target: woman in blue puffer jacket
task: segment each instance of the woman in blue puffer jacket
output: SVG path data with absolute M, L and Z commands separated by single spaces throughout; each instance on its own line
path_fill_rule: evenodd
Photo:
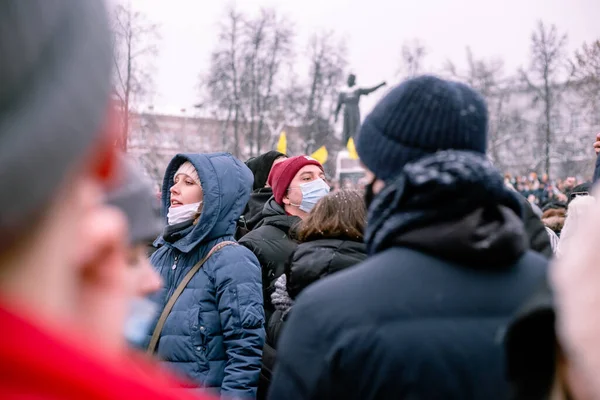
M 174 305 L 161 332 L 156 351 L 157 356 L 177 372 L 181 373 L 197 385 L 215 390 L 227 398 L 255 398 L 261 366 L 262 348 L 265 340 L 263 303 L 260 265 L 253 253 L 241 245 L 232 244 L 223 247 L 212 254 L 190 281 Z M 160 274 L 165 284 L 164 288 L 152 297 L 162 309 L 187 272 L 219 243 L 232 241 L 238 219 L 248 201 L 252 187 L 253 175 L 243 163 L 226 153 L 178 155 L 169 163 L 165 176 L 162 191 L 162 201 L 168 224 L 162 236 L 154 243 L 158 248 L 150 260 Z

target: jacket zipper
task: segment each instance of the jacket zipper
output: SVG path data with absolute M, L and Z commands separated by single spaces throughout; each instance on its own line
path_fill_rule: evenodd
M 171 267 L 171 272 L 169 272 L 169 283 L 168 287 L 170 288 L 165 301 L 168 301 L 171 297 L 176 288 L 175 284 L 177 273 L 177 264 L 179 260 L 179 256 L 177 253 L 174 258 L 174 262 L 172 266 Z

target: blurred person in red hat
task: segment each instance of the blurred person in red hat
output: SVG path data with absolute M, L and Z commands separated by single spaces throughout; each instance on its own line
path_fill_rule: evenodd
M 128 348 L 125 324 L 132 299 L 158 287 L 157 276 L 138 276 L 136 268 L 146 268 L 128 253 L 139 232 L 145 238 L 149 224 L 138 232 L 134 226 L 127 237 L 127 222 L 119 196 L 106 198 L 109 189 L 117 187 L 120 170 L 115 144 L 117 129 L 109 122 L 112 53 L 106 8 L 102 1 L 4 1 L 0 7 L 0 323 L 3 329 L 0 344 L 0 398 L 48 398 L 103 399 L 128 398 L 161 399 L 185 398 L 185 394 L 171 392 L 171 380 L 145 361 L 137 360 Z

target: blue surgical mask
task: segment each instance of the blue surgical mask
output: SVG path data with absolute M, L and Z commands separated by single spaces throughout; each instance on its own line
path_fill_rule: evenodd
M 316 180 L 306 183 L 299 185 L 303 197 L 299 209 L 305 212 L 309 213 L 314 207 L 319 200 L 324 197 L 330 192 L 330 188 L 328 184 L 322 179 L 316 179 Z
M 128 317 L 124 329 L 124 335 L 129 344 L 135 347 L 141 346 L 150 333 L 150 328 L 158 313 L 158 308 L 155 303 L 148 299 L 140 297 L 135 297 L 130 303 L 130 308 Z

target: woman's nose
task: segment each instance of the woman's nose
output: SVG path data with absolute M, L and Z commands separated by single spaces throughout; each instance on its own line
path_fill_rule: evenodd
M 174 193 L 178 194 L 179 192 L 177 188 L 177 184 L 175 184 L 169 189 L 171 194 L 175 194 Z

